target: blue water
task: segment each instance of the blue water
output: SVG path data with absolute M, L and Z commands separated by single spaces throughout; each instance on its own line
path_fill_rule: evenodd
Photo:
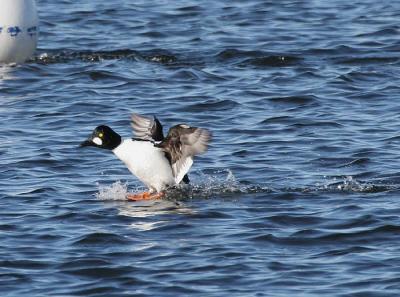
M 39 48 L 35 57 L 25 65 L 0 67 L 0 287 L 2 297 L 35 296 L 340 296 L 400 296 L 400 164 L 398 160 L 400 152 L 400 3 L 393 1 L 258 1 L 122 1 L 61 1 L 39 0 L 38 5 L 41 22 Z M 209 151 L 197 159 L 190 173 L 192 184 L 188 189 L 170 192 L 164 200 L 133 203 L 124 199 L 125 193 L 141 190 L 142 186 L 112 154 L 106 151 L 76 148 L 98 124 L 107 124 L 125 137 L 132 137 L 129 121 L 131 112 L 157 115 L 166 128 L 181 122 L 210 129 L 214 136 Z

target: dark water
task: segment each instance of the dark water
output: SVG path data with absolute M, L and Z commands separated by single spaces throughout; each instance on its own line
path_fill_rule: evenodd
M 43 0 L 38 2 L 41 17 L 39 50 L 36 57 L 24 66 L 0 68 L 0 286 L 1 296 L 367 296 L 400 296 L 400 175 L 399 171 L 400 123 L 400 3 L 393 1 L 125 1 L 57 1 Z M 108 124 L 127 138 L 131 136 L 129 117 L 131 112 L 157 114 L 165 126 L 183 122 L 211 129 L 215 135 L 209 152 L 197 160 L 191 172 L 192 188 L 170 193 L 164 201 L 130 203 L 123 200 L 126 190 L 135 191 L 142 186 L 111 153 L 97 150 L 77 150 L 77 146 L 98 124 Z

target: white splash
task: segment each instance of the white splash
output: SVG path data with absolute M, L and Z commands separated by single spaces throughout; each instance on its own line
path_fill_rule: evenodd
M 242 185 L 236 178 L 233 172 L 229 169 L 215 170 L 212 174 L 206 174 L 200 171 L 190 175 L 191 181 L 189 185 L 182 184 L 178 187 L 169 189 L 166 193 L 166 200 L 180 200 L 196 198 L 209 198 L 213 196 L 217 197 L 222 195 L 225 197 L 237 194 L 242 194 L 264 192 L 271 192 L 270 188 L 259 186 Z M 146 190 L 143 186 L 128 190 L 128 184 L 118 181 L 110 185 L 98 185 L 98 193 L 95 194 L 96 198 L 100 200 L 126 200 L 126 196 L 128 192 L 142 192 Z
M 317 183 L 315 188 L 307 188 L 307 191 L 338 191 L 336 190 L 347 192 L 373 192 L 379 190 L 379 187 L 369 182 L 356 180 L 353 176 L 347 176 L 342 179 L 335 177 L 332 180 L 328 177 L 324 176 L 325 182 L 323 183 Z M 380 189 L 388 189 L 386 186 Z
M 206 174 L 202 172 L 196 172 L 197 174 L 192 173 L 190 176 L 192 182 L 188 185 L 184 185 L 179 188 L 180 192 L 176 193 L 172 193 L 172 197 L 187 198 L 209 198 L 213 196 L 218 196 L 223 195 L 224 197 L 239 193 L 246 193 L 252 190 L 251 189 L 247 189 L 246 186 L 241 185 L 237 180 L 233 172 L 229 169 L 223 169 L 221 170 L 217 170 L 210 174 Z
M 194 183 L 194 187 L 205 192 L 210 194 L 213 193 L 237 192 L 240 191 L 239 185 L 233 173 L 229 168 L 225 170 L 220 170 L 215 172 L 215 174 L 211 175 L 201 173 L 199 180 Z
M 351 176 L 347 176 L 342 183 L 337 186 L 338 190 L 348 191 L 355 192 L 365 192 L 373 190 L 373 185 L 367 183 L 363 183 L 363 184 L 356 180 Z
M 95 195 L 97 199 L 104 200 L 126 200 L 126 196 L 128 192 L 128 185 L 125 183 L 120 182 L 122 181 L 117 181 L 110 186 L 106 186 L 98 184 L 99 191 Z

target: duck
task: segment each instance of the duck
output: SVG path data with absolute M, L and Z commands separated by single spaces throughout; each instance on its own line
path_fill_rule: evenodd
M 150 117 L 141 115 L 135 113 L 131 115 L 131 126 L 134 134 L 133 138 L 122 139 L 120 135 L 108 126 L 104 125 L 97 126 L 93 131 L 89 138 L 81 143 L 79 147 L 92 147 L 109 150 L 113 152 L 117 158 L 123 162 L 131 173 L 139 179 L 149 190 L 141 193 L 128 193 L 126 198 L 133 201 L 163 198 L 167 190 L 180 184 L 189 182 L 188 173 L 193 164 L 194 157 L 206 152 L 212 136 L 211 132 L 207 129 L 196 127 L 192 127 L 186 124 L 179 124 L 171 127 L 164 138 L 163 127 L 159 120 L 154 116 Z

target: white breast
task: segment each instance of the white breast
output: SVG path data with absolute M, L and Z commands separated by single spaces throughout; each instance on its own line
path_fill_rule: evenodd
M 155 191 L 160 192 L 168 186 L 175 185 L 175 181 L 169 161 L 165 158 L 165 154 L 161 149 L 154 147 L 153 143 L 148 141 L 137 141 L 130 139 L 126 139 L 118 147 L 113 150 L 114 154 L 122 161 L 123 161 L 130 171 L 153 192 Z

